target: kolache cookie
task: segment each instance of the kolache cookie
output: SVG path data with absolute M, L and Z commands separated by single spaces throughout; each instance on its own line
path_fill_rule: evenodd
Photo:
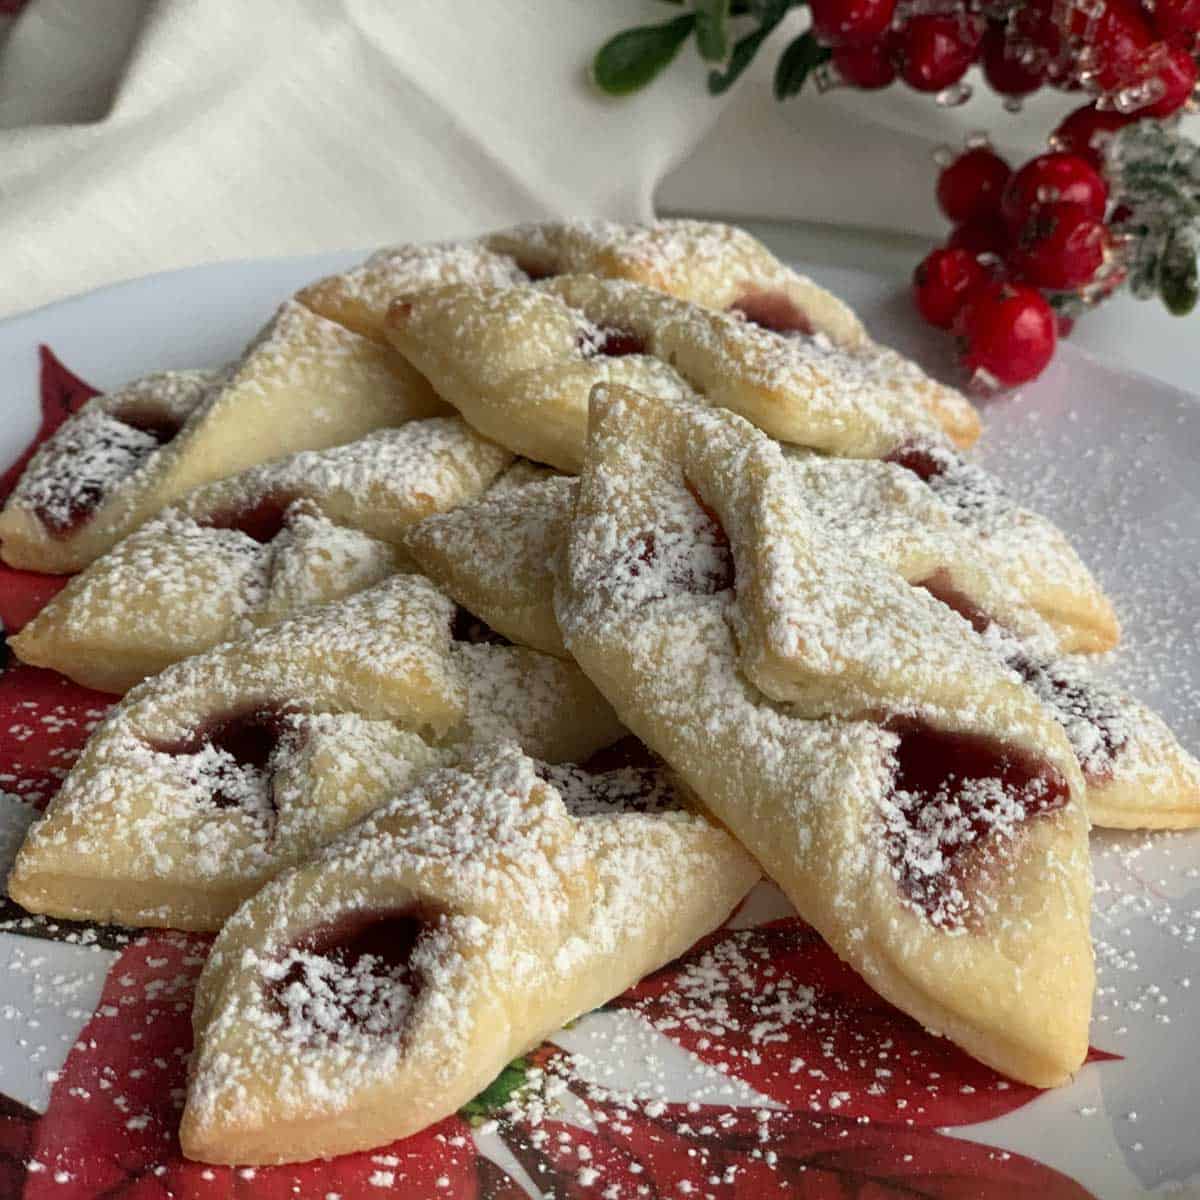
M 0 553 L 9 565 L 38 571 L 73 572 L 85 566 L 190 489 L 295 451 L 323 449 L 359 438 L 375 430 L 445 411 L 442 403 L 412 367 L 374 343 L 289 300 L 235 365 L 215 375 L 189 373 L 152 377 L 88 402 L 37 450 L 0 514 Z
M 98 727 L 42 818 L 30 829 L 8 880 L 9 895 L 26 909 L 56 916 L 185 929 L 215 929 L 267 880 L 370 811 L 416 772 L 440 762 L 445 749 L 473 740 L 513 739 L 530 752 L 550 761 L 583 760 L 624 735 L 611 709 L 574 664 L 499 640 L 420 575 L 400 575 L 345 601 L 312 609 L 245 640 L 231 642 L 177 664 L 131 691 Z
M 213 1163 L 278 1163 L 367 1149 L 416 1132 L 459 1108 L 490 1083 L 506 1063 L 672 959 L 720 924 L 759 877 L 758 867 L 730 836 L 690 810 L 667 779 L 565 768 L 549 770 L 508 743 L 470 753 L 460 765 L 432 772 L 303 865 L 283 873 L 238 910 L 220 933 L 200 979 L 193 1017 L 196 1037 L 180 1137 L 185 1155 Z
M 649 399 L 623 389 L 599 388 L 593 399 L 589 452 L 561 571 L 556 610 L 567 647 L 629 728 L 676 770 L 711 813 L 741 841 L 830 945 L 884 997 L 1004 1074 L 1041 1087 L 1062 1083 L 1084 1062 L 1094 980 L 1089 924 L 1091 880 L 1083 781 L 1069 742 L 1049 712 L 953 612 L 888 569 L 837 545 L 799 503 L 782 451 L 745 421 L 718 409 Z
M 119 693 L 179 660 L 274 623 L 306 607 L 343 598 L 381 581 L 408 563 L 398 543 L 405 526 L 480 495 L 510 463 L 513 455 L 475 433 L 456 416 L 416 420 L 330 450 L 301 452 L 195 489 L 123 540 L 70 581 L 8 644 L 26 662 L 56 670 L 87 686 Z

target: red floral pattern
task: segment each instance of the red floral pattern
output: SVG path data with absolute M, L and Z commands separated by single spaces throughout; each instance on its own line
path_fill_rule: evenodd
M 610 1007 L 634 1012 L 706 1063 L 746 1082 L 781 1108 L 628 1103 L 573 1078 L 569 1054 L 549 1045 L 531 1055 L 525 1067 L 558 1074 L 591 1115 L 591 1129 L 568 1123 L 556 1111 L 540 1122 L 495 1098 L 493 1128 L 522 1170 L 547 1197 L 615 1200 L 688 1194 L 726 1200 L 770 1197 L 989 1200 L 1025 1193 L 1055 1200 L 1087 1200 L 1088 1193 L 1068 1177 L 1027 1158 L 939 1132 L 939 1128 L 983 1122 L 1028 1103 L 1038 1091 L 1003 1079 L 882 1001 L 801 920 L 790 918 L 748 930 L 722 930 L 618 999 Z M 412 1138 L 372 1152 L 296 1166 L 241 1169 L 188 1162 L 181 1154 L 176 1133 L 191 1043 L 190 1003 L 209 939 L 169 932 L 140 937 L 124 947 L 109 972 L 100 1001 L 60 1070 L 44 1117 L 0 1097 L 0 1195 L 40 1200 L 295 1197 L 515 1200 L 527 1193 L 508 1171 L 480 1153 L 468 1119 L 455 1116 Z M 0 677 L 0 787 L 37 804 L 48 799 L 92 727 L 114 698 L 79 687 L 52 672 L 7 662 Z M 42 349 L 42 440 L 95 392 Z M 0 615 L 9 631 L 28 619 L 62 582 L 0 567 Z M 10 490 L 28 453 L 0 479 L 0 500 Z

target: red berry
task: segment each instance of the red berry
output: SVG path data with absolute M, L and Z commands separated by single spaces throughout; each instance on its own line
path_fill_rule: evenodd
M 1194 44 L 1197 32 L 1200 31 L 1200 0 L 1156 0 L 1153 10 L 1153 19 L 1155 28 L 1159 35 L 1173 44 L 1189 48 Z
M 1075 325 L 1075 318 L 1068 316 L 1055 310 L 1056 335 L 1059 340 L 1069 337 Z
M 963 249 L 974 255 L 995 255 L 1002 258 L 1006 254 L 1009 242 L 1008 228 L 998 216 L 991 215 L 978 218 L 957 227 L 952 231 L 947 243 L 950 248 Z
M 1105 148 L 1113 133 L 1137 118 L 1111 110 L 1098 110 L 1092 105 L 1087 105 L 1075 110 L 1062 121 L 1052 135 L 1055 142 L 1061 150 L 1085 159 L 1098 170 L 1103 162 Z
M 1197 83 L 1197 66 L 1190 53 L 1185 49 L 1175 46 L 1164 48 L 1152 58 L 1148 78 L 1161 88 L 1161 94 L 1149 104 L 1137 110 L 1137 117 L 1164 118 L 1176 112 L 1191 99 Z
M 975 58 L 981 34 L 979 23 L 971 18 L 940 14 L 924 14 L 911 17 L 898 36 L 901 76 L 910 87 L 921 92 L 939 92 L 960 80 Z
M 893 82 L 896 76 L 896 70 L 891 58 L 889 41 L 885 39 L 862 46 L 840 46 L 833 48 L 832 63 L 843 80 L 849 85 L 862 90 L 876 90 L 887 86 Z
M 990 277 L 988 272 L 970 252 L 960 249 L 943 248 L 934 250 L 919 263 L 913 274 L 913 291 L 916 307 L 927 322 L 939 328 L 950 328 L 957 314 L 970 294 L 988 282 Z
M 1062 31 L 1055 17 L 1055 8 L 1053 0 L 1031 0 L 1026 4 L 1018 7 L 1013 18 L 1013 33 L 1010 39 L 1016 46 L 1029 49 L 1035 53 L 1038 66 L 1048 80 L 1060 84 L 1068 69 L 1068 57 L 1064 52 Z
M 1009 254 L 1008 263 L 1022 279 L 1037 286 L 1055 290 L 1074 289 L 1090 281 L 1105 259 L 1106 227 L 1080 205 L 1059 203 L 1039 206 L 1027 220 Z
M 970 372 L 985 371 L 1002 385 L 1013 386 L 1032 380 L 1042 372 L 1053 356 L 1056 342 L 1056 324 L 1053 310 L 1041 294 L 1033 287 L 996 281 L 975 293 L 961 312 L 964 346 L 963 362 Z
M 1102 91 L 1113 92 L 1135 81 L 1142 72 L 1145 54 L 1153 42 L 1152 32 L 1136 3 L 1131 0 L 1105 0 L 1099 17 L 1088 16 L 1085 6 L 1073 6 L 1068 10 L 1067 29 L 1072 36 L 1083 40 L 1089 60 L 1087 70 Z
M 1103 218 L 1107 200 L 1108 187 L 1097 171 L 1083 157 L 1061 152 L 1055 152 L 1034 157 L 1012 176 L 1005 188 L 1001 201 L 1000 214 L 1015 233 L 1039 205 L 1062 202 L 1082 205 L 1092 217 Z
M 896 0 L 809 0 L 813 31 L 818 39 L 827 46 L 862 45 L 882 38 L 888 32 L 895 10 Z
M 943 213 L 953 222 L 959 223 L 994 214 L 998 211 L 1001 193 L 1012 171 L 1006 161 L 986 146 L 965 151 L 939 173 L 936 191 L 938 203 Z
M 997 22 L 990 22 L 984 36 L 982 50 L 982 64 L 985 77 L 990 87 L 999 94 L 1007 96 L 1024 96 L 1037 90 L 1043 82 L 1043 73 L 1035 64 L 1025 60 L 1026 55 L 1035 59 L 1042 57 L 1033 48 L 1019 49 L 1010 43 L 1003 25 Z

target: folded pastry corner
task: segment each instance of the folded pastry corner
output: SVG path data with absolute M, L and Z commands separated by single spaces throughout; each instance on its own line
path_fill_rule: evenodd
M 308 862 L 278 877 L 239 909 L 219 934 L 200 980 L 194 1012 L 195 1047 L 180 1134 L 185 1155 L 205 1162 L 247 1164 L 290 1162 L 368 1149 L 418 1131 L 454 1111 L 488 1085 L 509 1061 L 674 957 L 721 923 L 758 878 L 757 867 L 729 836 L 680 806 L 663 786 L 630 802 L 628 782 L 573 769 L 548 769 L 503 742 L 470 753 L 461 765 L 432 772 Z
M 490 235 L 484 244 L 511 257 L 532 280 L 562 275 L 583 274 L 626 280 L 712 310 L 733 312 L 752 324 L 782 335 L 825 338 L 883 374 L 905 380 L 957 446 L 970 446 L 982 430 L 978 414 L 959 392 L 928 377 L 894 351 L 874 343 L 850 307 L 809 278 L 780 262 L 760 241 L 742 229 L 727 224 L 686 219 L 665 219 L 643 224 L 622 224 L 605 221 L 579 221 L 521 226 Z
M 575 665 L 522 648 L 477 640 L 477 625 L 420 575 L 400 575 L 344 601 L 311 609 L 250 638 L 226 643 L 176 665 L 132 690 L 96 729 L 46 812 L 27 834 L 9 878 L 9 895 L 28 910 L 63 917 L 191 929 L 216 929 L 238 904 L 284 867 L 301 859 L 386 798 L 387 790 L 440 763 L 442 750 L 481 737 L 505 736 L 547 758 L 586 757 L 623 736 L 611 709 Z
M 299 452 L 195 489 L 117 544 L 78 575 L 8 642 L 23 661 L 54 669 L 89 687 L 120 693 L 179 660 L 277 622 L 302 609 L 360 592 L 408 565 L 398 543 L 407 525 L 479 495 L 511 461 L 511 454 L 480 436 L 456 416 L 412 421 L 330 450 Z
M 953 612 L 888 569 L 833 542 L 802 503 L 781 449 L 734 415 L 700 406 L 646 399 L 623 388 L 598 388 L 593 397 L 589 452 L 555 601 L 566 646 L 630 728 L 678 772 L 712 814 L 740 840 L 832 947 L 883 996 L 999 1071 L 1039 1087 L 1063 1083 L 1084 1059 L 1094 980 L 1089 924 L 1091 876 L 1081 774 L 1063 730 L 1033 695 Z
M 180 372 L 151 376 L 88 402 L 36 451 L 0 515 L 0 554 L 9 565 L 41 571 L 68 572 L 80 569 L 190 489 L 276 457 L 307 449 L 319 450 L 357 439 L 376 429 L 445 411 L 444 405 L 412 367 L 382 347 L 289 300 L 234 365 L 221 372 Z
M 885 367 L 818 336 L 783 335 L 730 313 L 708 309 L 630 281 L 569 274 L 531 285 L 498 288 L 464 283 L 399 297 L 388 313 L 388 339 L 479 432 L 523 455 L 566 472 L 579 472 L 586 443 L 588 393 L 595 383 L 619 384 L 668 399 L 691 398 L 698 392 L 712 404 L 740 413 L 775 438 L 842 456 L 883 458 L 919 437 L 940 436 L 940 427 L 922 398 L 922 385 L 902 359 Z

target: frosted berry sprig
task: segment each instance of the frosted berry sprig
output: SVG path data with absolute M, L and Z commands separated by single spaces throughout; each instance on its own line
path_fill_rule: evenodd
M 945 245 L 926 257 L 913 275 L 916 306 L 931 324 L 955 331 L 972 381 L 983 388 L 1014 386 L 1035 378 L 1052 359 L 1056 343 L 1082 313 L 1126 285 L 1138 297 L 1158 294 L 1174 314 L 1189 312 L 1197 297 L 1196 251 L 1200 240 L 1200 148 L 1178 133 L 1178 115 L 1194 101 L 1200 45 L 1200 0 L 669 0 L 681 11 L 665 23 L 624 30 L 604 44 L 593 62 L 595 82 L 611 94 L 631 93 L 655 78 L 693 35 L 701 57 L 714 64 L 707 85 L 714 95 L 729 89 L 790 10 L 807 7 L 810 26 L 787 44 L 776 65 L 773 88 L 781 100 L 798 94 L 811 77 L 820 91 L 841 86 L 873 91 L 900 82 L 947 105 L 963 103 L 972 94 L 967 72 L 974 66 L 1011 112 L 1040 87 L 1085 94 L 1089 100 L 1065 119 L 1048 137 L 1049 149 L 1015 171 L 983 141 L 943 164 L 937 183 L 937 202 L 953 225 Z

